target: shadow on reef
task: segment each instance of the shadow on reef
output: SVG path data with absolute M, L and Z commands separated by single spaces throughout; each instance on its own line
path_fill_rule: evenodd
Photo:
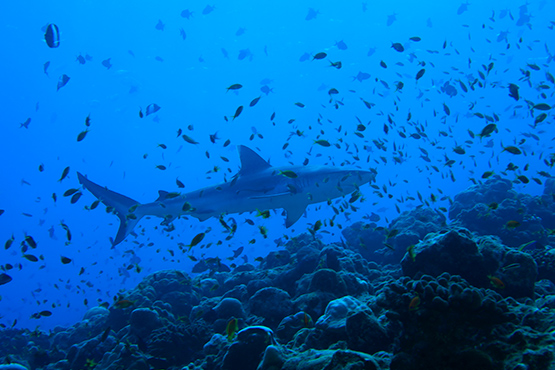
M 493 178 L 456 196 L 449 211 L 451 223 L 440 212 L 422 207 L 402 214 L 385 229 L 372 224 L 357 223 L 343 230 L 345 242 L 325 245 L 313 235 L 303 234 L 288 241 L 282 250 L 270 253 L 257 267 L 246 263 L 230 271 L 216 268 L 193 278 L 179 271 L 160 271 L 148 276 L 134 289 L 129 291 L 110 307 L 96 307 L 89 310 L 82 321 L 69 328 L 57 328 L 49 333 L 5 328 L 0 333 L 0 354 L 6 363 L 19 363 L 30 369 L 119 369 L 289 370 L 298 369 L 460 370 L 544 369 L 555 368 L 555 269 L 551 230 L 555 223 L 554 180 L 547 180 L 543 196 L 533 197 L 514 192 L 508 180 Z

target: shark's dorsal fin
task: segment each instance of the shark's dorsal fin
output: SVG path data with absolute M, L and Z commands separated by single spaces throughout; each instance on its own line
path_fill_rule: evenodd
M 241 175 L 245 175 L 254 173 L 259 172 L 266 169 L 272 166 L 251 149 L 243 145 L 239 145 L 238 147 L 241 164 L 241 168 L 238 174 Z
M 169 193 L 169 192 L 161 190 L 158 191 L 159 195 L 159 197 L 154 201 L 161 201 L 166 199 Z

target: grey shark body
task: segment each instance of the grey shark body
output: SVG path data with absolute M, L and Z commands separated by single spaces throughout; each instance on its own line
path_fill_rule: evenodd
M 153 202 L 142 204 L 132 199 L 94 183 L 78 172 L 79 182 L 105 205 L 111 208 L 120 220 L 120 226 L 116 237 L 113 241 L 114 246 L 123 241 L 142 217 L 149 215 L 164 218 L 162 224 L 167 225 L 180 216 L 191 216 L 203 221 L 211 217 L 219 217 L 224 214 L 251 212 L 282 208 L 287 212 L 286 227 L 293 225 L 302 215 L 308 205 L 333 199 L 357 191 L 359 187 L 375 179 L 375 173 L 353 168 L 322 166 L 295 166 L 273 167 L 252 150 L 244 146 L 238 146 L 241 163 L 241 170 L 229 181 L 183 194 L 160 192 L 159 198 Z

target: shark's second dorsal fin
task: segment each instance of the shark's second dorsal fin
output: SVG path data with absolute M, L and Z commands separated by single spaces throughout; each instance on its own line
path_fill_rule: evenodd
M 246 175 L 254 173 L 259 172 L 266 169 L 272 166 L 251 149 L 243 145 L 239 145 L 238 147 L 241 164 L 241 168 L 238 174 L 241 175 Z
M 169 192 L 161 190 L 158 191 L 159 195 L 159 197 L 154 201 L 162 201 L 166 199 L 169 193 Z

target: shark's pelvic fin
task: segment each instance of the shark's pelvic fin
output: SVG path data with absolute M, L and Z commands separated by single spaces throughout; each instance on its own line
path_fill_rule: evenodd
M 99 200 L 105 205 L 114 209 L 120 221 L 120 225 L 116 236 L 113 242 L 113 246 L 117 245 L 125 239 L 144 215 L 139 210 L 140 203 L 130 198 L 101 186 L 89 180 L 79 172 L 77 173 L 79 182 Z
M 241 164 L 241 168 L 238 174 L 243 176 L 261 171 L 271 167 L 271 165 L 251 149 L 243 145 L 239 145 L 238 148 Z

